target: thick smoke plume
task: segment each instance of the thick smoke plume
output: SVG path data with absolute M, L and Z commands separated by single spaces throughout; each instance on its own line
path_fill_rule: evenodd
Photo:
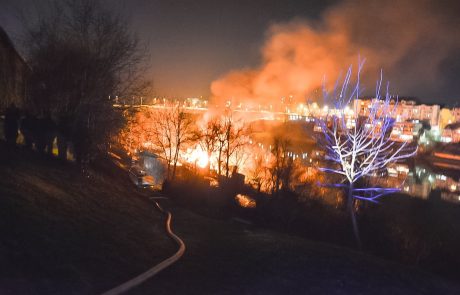
M 255 69 L 234 70 L 211 84 L 212 95 L 216 101 L 251 102 L 255 104 L 279 103 L 281 97 L 294 96 L 297 101 L 314 100 L 320 96 L 314 92 L 322 87 L 324 76 L 329 84 L 334 83 L 339 74 L 351 64 L 357 64 L 359 56 L 367 58 L 363 75 L 367 89 L 365 94 L 371 94 L 380 69 L 384 70 L 385 78 L 391 81 L 391 90 L 401 95 L 417 95 L 429 101 L 435 96 L 446 95 L 443 91 L 445 73 L 449 71 L 449 60 L 460 52 L 460 32 L 459 17 L 455 11 L 460 11 L 460 5 L 454 1 L 439 1 L 417 0 L 379 1 L 359 0 L 357 1 L 345 1 L 325 11 L 319 21 L 313 22 L 298 19 L 287 23 L 273 25 L 269 30 L 267 39 L 262 49 L 262 65 Z

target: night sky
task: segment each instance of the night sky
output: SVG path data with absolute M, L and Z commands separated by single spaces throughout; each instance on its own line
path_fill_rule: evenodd
M 264 75 L 274 57 L 266 58 L 266 46 L 280 33 L 296 38 L 299 29 L 306 28 L 314 32 L 314 37 L 304 41 L 310 44 L 295 54 L 309 54 L 317 51 L 311 44 L 317 42 L 319 50 L 324 53 L 318 59 L 332 58 L 334 65 L 315 75 L 321 77 L 326 74 L 331 76 L 339 69 L 345 69 L 357 54 L 366 55 L 368 68 L 372 75 L 368 81 L 375 81 L 379 69 L 383 68 L 392 84 L 392 92 L 405 96 L 414 96 L 425 102 L 432 102 L 454 104 L 460 97 L 460 6 L 459 1 L 419 1 L 366 1 L 362 0 L 350 1 L 298 1 L 250 0 L 246 1 L 170 0 L 106 0 L 107 7 L 119 12 L 131 22 L 132 28 L 145 43 L 151 56 L 151 73 L 156 95 L 192 97 L 203 96 L 207 97 L 227 88 L 215 87 L 211 94 L 211 83 L 218 79 L 227 87 L 226 73 L 237 70 L 256 70 L 258 76 Z M 14 16 L 18 10 L 33 10 L 33 0 L 0 0 L 0 24 L 15 41 L 20 31 L 20 24 Z M 331 36 L 345 36 L 340 48 L 323 48 L 335 46 L 323 41 Z M 274 77 L 286 88 L 278 73 L 270 73 L 270 77 Z M 311 88 L 298 90 L 302 94 Z M 251 95 L 257 95 L 257 91 L 251 91 Z

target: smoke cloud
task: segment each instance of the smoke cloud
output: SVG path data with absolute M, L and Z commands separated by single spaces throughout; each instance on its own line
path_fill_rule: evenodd
M 385 78 L 390 81 L 392 92 L 403 96 L 419 96 L 428 101 L 432 101 L 434 96 L 447 95 L 445 73 L 456 73 L 455 62 L 448 62 L 460 52 L 460 18 L 457 14 L 460 10 L 460 4 L 455 1 L 401 0 L 395 1 L 387 0 L 381 1 L 360 0 L 342 2 L 325 11 L 319 21 L 313 22 L 297 19 L 287 23 L 275 24 L 268 29 L 266 41 L 262 49 L 262 63 L 259 68 L 236 70 L 211 83 L 211 91 L 214 99 L 223 102 L 231 99 L 235 102 L 251 102 L 255 104 L 277 104 L 281 97 L 292 95 L 299 101 L 318 98 L 314 91 L 321 88 L 325 76 L 330 86 L 350 64 L 357 64 L 359 55 L 367 60 L 362 77 L 367 88 L 363 94 L 372 95 L 380 69 L 383 69 Z

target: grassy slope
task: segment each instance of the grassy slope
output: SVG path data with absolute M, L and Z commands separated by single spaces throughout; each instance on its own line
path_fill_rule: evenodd
M 136 193 L 124 175 L 97 175 L 90 179 L 82 178 L 77 170 L 71 165 L 39 158 L 27 152 L 7 153 L 0 145 L 0 264 L 0 294 L 97 294 L 139 273 L 172 253 L 176 248 L 163 234 L 162 219 L 140 193 Z M 345 249 L 229 221 L 210 219 L 170 205 L 174 215 L 173 228 L 185 241 L 187 248 L 184 259 L 129 294 L 460 294 L 458 288 L 434 276 Z
M 129 294 L 345 294 L 460 294 L 460 288 L 435 276 L 416 270 L 347 249 L 320 243 L 231 221 L 220 221 L 200 216 L 180 208 L 172 208 L 174 216 L 174 229 L 184 240 L 188 248 L 183 259 L 162 273 L 157 277 Z
M 129 279 L 169 256 L 174 252 L 175 246 L 164 234 L 163 217 L 146 198 L 141 192 L 136 192 L 124 173 L 98 174 L 91 178 L 83 178 L 74 165 L 42 157 L 30 152 L 20 151 L 8 152 L 4 146 L 0 147 L 0 294 L 97 294 Z

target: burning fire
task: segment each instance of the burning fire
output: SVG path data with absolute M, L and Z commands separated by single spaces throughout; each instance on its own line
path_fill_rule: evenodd
M 248 196 L 243 194 L 237 194 L 235 198 L 240 206 L 246 208 L 255 208 L 256 206 L 256 201 Z
M 187 162 L 192 164 L 196 164 L 197 167 L 201 168 L 205 168 L 209 165 L 210 160 L 206 152 L 202 150 L 202 149 L 198 144 L 195 148 L 191 149 L 189 148 L 184 156 L 184 158 Z

